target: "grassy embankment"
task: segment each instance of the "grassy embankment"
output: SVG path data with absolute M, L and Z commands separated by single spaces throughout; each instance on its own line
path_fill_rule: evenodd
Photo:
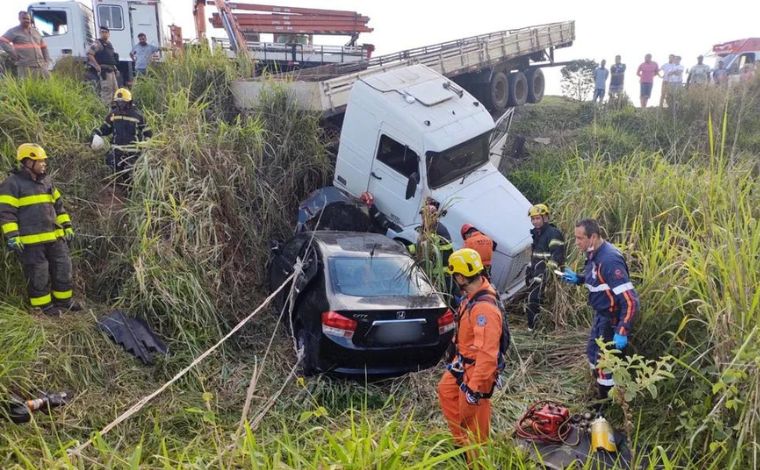
M 47 147 L 55 175 L 81 236 L 73 243 L 78 291 L 87 297 L 88 312 L 59 320 L 30 316 L 25 310 L 20 270 L 10 253 L 2 252 L 0 279 L 4 301 L 0 310 L 0 393 L 34 394 L 38 390 L 66 389 L 76 396 L 71 404 L 26 426 L 3 425 L 0 465 L 30 468 L 69 465 L 84 467 L 292 467 L 387 468 L 461 465 L 435 404 L 434 385 L 441 371 L 429 371 L 370 385 L 319 378 L 291 383 L 264 416 L 264 403 L 279 390 L 295 359 L 289 343 L 279 334 L 272 350 L 264 355 L 275 325 L 272 314 L 257 319 L 230 344 L 74 461 L 67 460 L 63 449 L 82 441 L 181 369 L 265 297 L 263 271 L 269 239 L 287 235 L 298 199 L 329 179 L 331 165 L 324 151 L 316 119 L 293 111 L 281 95 L 274 93 L 253 116 L 239 117 L 232 111 L 227 84 L 242 68 L 221 58 L 194 57 L 168 63 L 134 89 L 156 134 L 135 172 L 135 188 L 127 201 L 114 200 L 101 159 L 84 144 L 106 111 L 87 88 L 60 77 L 47 84 L 0 80 L 2 165 L 10 168 L 15 144 L 35 140 Z M 632 405 L 638 414 L 638 438 L 654 458 L 705 468 L 746 468 L 755 464 L 760 394 L 757 381 L 760 251 L 758 167 L 758 83 L 744 94 L 692 93 L 677 112 L 595 109 L 589 105 L 553 100 L 526 110 L 515 125 L 515 133 L 553 137 L 551 146 L 528 145 L 535 158 L 510 171 L 510 178 L 534 200 L 547 200 L 557 213 L 557 223 L 568 232 L 578 216 L 599 216 L 613 241 L 624 248 L 642 299 L 642 314 L 634 334 L 633 346 L 648 357 L 676 356 L 675 379 L 661 385 L 657 399 L 637 398 Z M 583 307 L 583 292 L 556 291 L 546 333 L 529 338 L 517 319 L 508 388 L 494 399 L 494 441 L 483 454 L 486 468 L 530 467 L 509 436 L 513 421 L 530 402 L 544 397 L 582 404 L 590 387 L 582 346 L 589 313 Z M 145 316 L 169 342 L 173 354 L 153 367 L 143 367 L 95 330 L 94 319 L 116 306 Z M 248 427 L 235 436 L 249 379 L 260 372 Z M 711 113 L 713 136 L 707 130 Z

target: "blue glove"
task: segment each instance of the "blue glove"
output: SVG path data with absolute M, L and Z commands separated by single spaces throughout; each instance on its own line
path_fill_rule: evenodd
M 12 237 L 7 240 L 7 245 L 10 249 L 18 252 L 22 252 L 24 247 L 23 243 L 19 237 Z
M 473 392 L 464 382 L 460 385 L 460 389 L 465 393 L 465 397 L 468 404 L 473 405 L 477 405 L 479 401 L 480 397 L 476 392 Z
M 625 348 L 628 343 L 628 339 L 626 335 L 621 335 L 616 333 L 614 336 L 613 341 L 615 345 L 616 349 L 621 350 L 621 351 Z
M 578 284 L 580 279 L 577 273 L 576 273 L 572 270 L 571 269 L 566 267 L 562 276 L 562 280 L 566 282 L 567 283 L 576 285 Z

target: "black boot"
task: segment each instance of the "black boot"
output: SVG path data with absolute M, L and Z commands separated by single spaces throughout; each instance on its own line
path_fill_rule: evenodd
M 47 316 L 54 317 L 60 317 L 60 316 L 62 312 L 60 307 L 55 304 L 49 304 L 41 309 L 43 313 Z
M 60 310 L 65 311 L 79 311 L 83 310 L 82 304 L 72 299 L 68 299 L 63 301 L 57 302 L 55 304 Z
M 609 393 L 613 386 L 609 386 L 603 385 L 597 383 L 597 399 L 592 407 L 597 414 L 601 414 L 608 402 L 609 397 Z

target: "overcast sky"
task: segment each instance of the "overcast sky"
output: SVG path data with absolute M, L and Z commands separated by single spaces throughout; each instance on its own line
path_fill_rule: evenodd
M 247 0 L 247 3 L 263 3 L 292 6 L 352 10 L 371 17 L 370 25 L 376 31 L 361 36 L 360 41 L 376 45 L 376 55 L 474 35 L 556 21 L 576 20 L 576 40 L 574 46 L 557 51 L 557 60 L 570 60 L 578 58 L 605 59 L 610 65 L 618 53 L 627 65 L 626 90 L 637 103 L 638 87 L 635 71 L 645 53 L 651 53 L 658 63 L 666 62 L 668 53 L 681 54 L 685 67 L 695 64 L 697 55 L 708 52 L 713 44 L 746 37 L 760 36 L 757 1 L 724 0 L 700 6 L 692 2 L 660 0 L 638 0 L 626 2 L 549 0 L 527 1 L 487 0 L 381 0 Z M 162 0 L 167 10 L 165 25 L 174 22 L 182 26 L 184 37 L 193 37 L 192 0 Z M 31 3 L 23 0 L 0 0 L 0 30 L 4 31 L 17 23 L 15 14 Z M 557 69 L 547 75 L 548 94 L 560 94 L 559 74 Z M 223 30 L 213 30 L 212 35 L 224 36 Z M 655 85 L 655 100 L 660 86 L 658 80 Z M 207 12 L 215 11 L 214 7 L 208 7 Z M 88 5 L 90 0 L 80 0 Z

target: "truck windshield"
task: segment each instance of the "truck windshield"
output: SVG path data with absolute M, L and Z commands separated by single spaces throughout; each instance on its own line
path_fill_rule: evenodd
M 426 159 L 428 183 L 431 189 L 436 189 L 466 175 L 485 164 L 489 159 L 489 132 L 481 135 L 463 143 L 441 152 L 427 152 Z

